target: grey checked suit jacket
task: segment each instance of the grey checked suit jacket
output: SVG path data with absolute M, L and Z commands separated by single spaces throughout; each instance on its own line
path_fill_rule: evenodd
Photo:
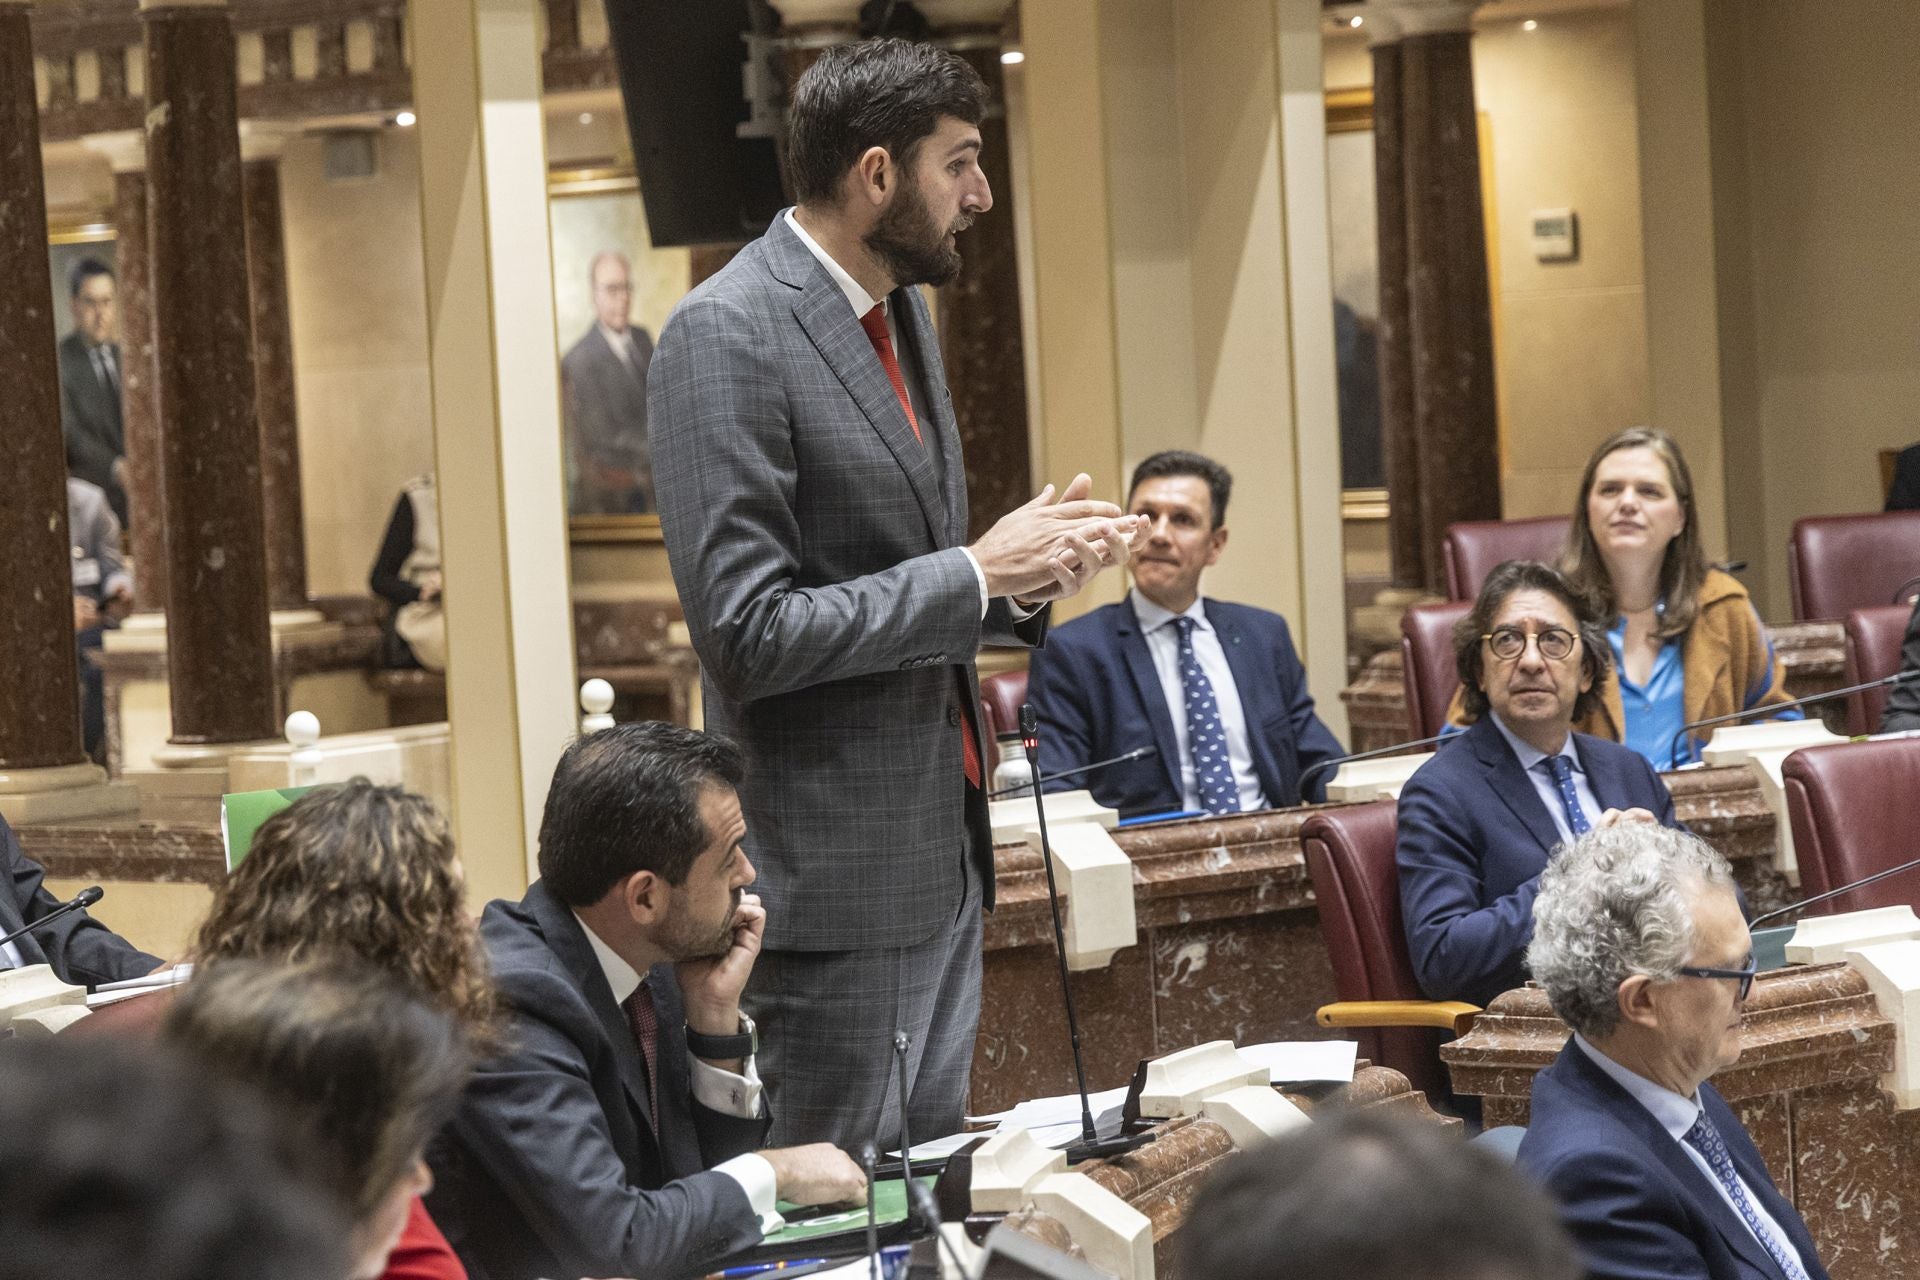
M 957 919 L 965 856 L 973 856 L 990 907 L 994 880 L 984 798 L 964 785 L 960 716 L 980 721 L 973 657 L 981 643 L 1038 644 L 1045 634 L 1046 610 L 1016 626 L 1007 599 L 994 599 L 983 623 L 978 580 L 963 550 L 968 510 L 959 438 L 931 320 L 916 288 L 890 296 L 899 331 L 923 370 L 926 446 L 918 440 L 844 293 L 780 215 L 766 233 L 680 303 L 662 332 L 649 377 L 649 417 L 657 496 L 674 578 L 703 670 L 707 726 L 743 744 L 752 770 L 742 791 L 749 849 L 769 913 L 768 946 L 799 951 L 896 946 L 926 941 Z

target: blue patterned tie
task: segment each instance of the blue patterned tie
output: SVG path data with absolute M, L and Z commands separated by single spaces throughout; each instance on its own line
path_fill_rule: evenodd
M 1544 768 L 1552 777 L 1561 801 L 1571 834 L 1576 838 L 1589 832 L 1591 826 L 1574 788 L 1570 763 L 1564 755 L 1553 755 L 1540 762 L 1539 767 Z
M 1738 1176 L 1728 1148 L 1703 1110 L 1685 1136 L 1684 1141 L 1703 1156 L 1755 1238 L 1780 1267 L 1788 1280 L 1808 1280 L 1807 1273 L 1797 1257 L 1782 1246 L 1772 1233 L 1763 1227 L 1753 1204 Z
M 1210 814 L 1229 814 L 1242 810 L 1214 689 L 1198 662 L 1192 639 L 1194 620 L 1188 617 L 1175 618 L 1181 678 L 1184 692 L 1189 754 L 1193 764 L 1198 795 L 1203 808 Z

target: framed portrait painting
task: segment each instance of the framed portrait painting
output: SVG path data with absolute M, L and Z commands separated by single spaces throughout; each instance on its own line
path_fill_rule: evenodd
M 574 542 L 652 541 L 660 537 L 646 422 L 646 380 L 656 337 L 671 310 L 690 287 L 690 251 L 652 246 L 637 181 L 631 169 L 556 169 L 549 177 L 550 222 L 570 532 Z

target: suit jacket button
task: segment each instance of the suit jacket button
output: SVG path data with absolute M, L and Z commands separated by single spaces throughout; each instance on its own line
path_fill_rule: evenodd
M 958 707 L 950 704 L 947 709 L 947 718 L 949 725 L 957 727 L 960 723 L 960 712 Z

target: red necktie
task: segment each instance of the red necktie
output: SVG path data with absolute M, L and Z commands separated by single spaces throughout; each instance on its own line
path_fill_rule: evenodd
M 924 442 L 889 332 L 883 305 L 877 304 L 861 318 L 860 323 L 868 336 L 906 414 L 917 440 Z
M 643 981 L 623 1004 L 637 1046 L 641 1053 L 646 1070 L 649 1096 L 650 1115 L 657 1135 L 660 1128 L 657 1085 L 658 1021 L 650 990 Z
M 915 433 L 916 439 L 924 443 L 887 325 L 884 306 L 877 304 L 860 318 L 860 323 L 867 334 Z M 983 775 L 980 752 L 971 715 L 963 714 L 961 720 L 963 739 L 963 771 L 969 784 L 977 789 L 981 787 Z

